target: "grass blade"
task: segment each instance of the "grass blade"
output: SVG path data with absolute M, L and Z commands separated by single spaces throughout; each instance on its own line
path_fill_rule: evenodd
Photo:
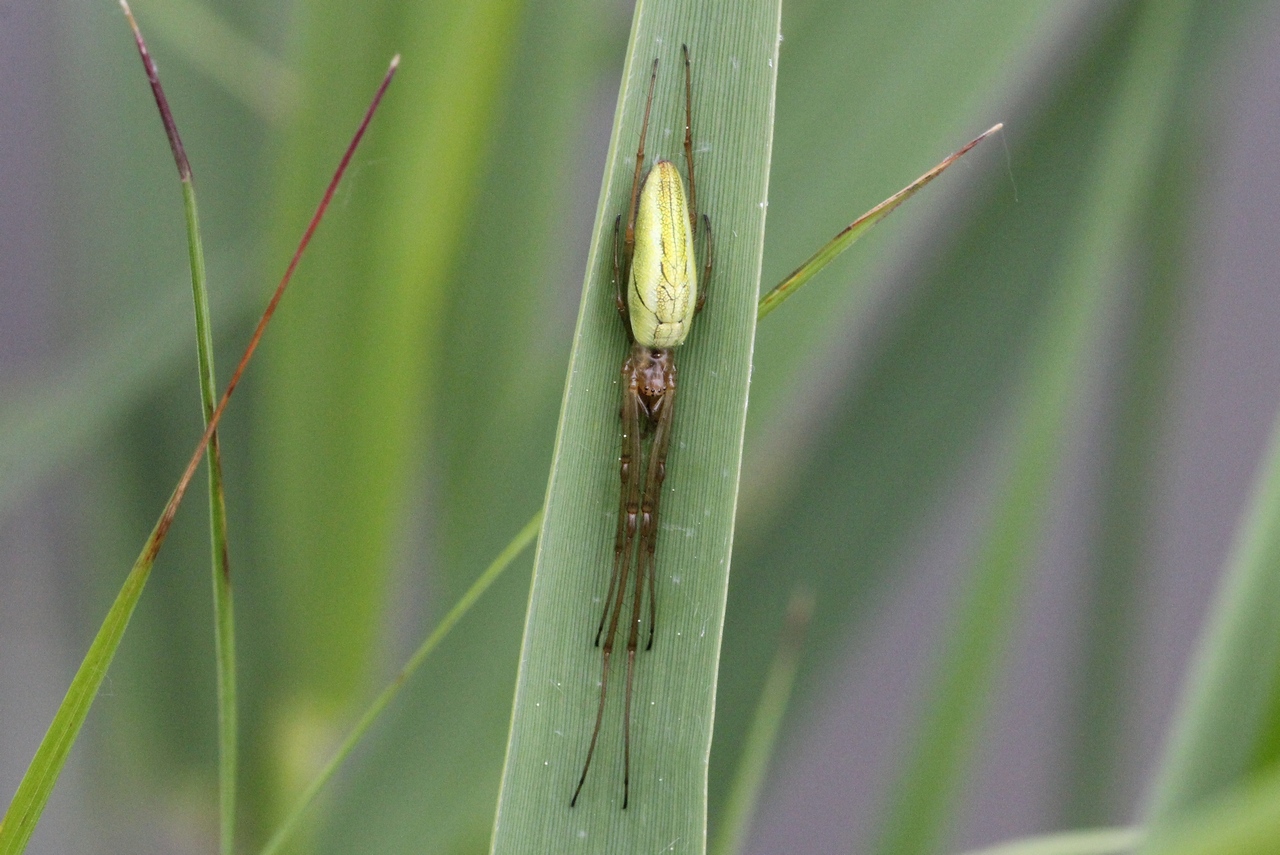
M 1273 429 L 1269 448 L 1217 596 L 1205 627 L 1148 807 L 1148 822 L 1156 829 L 1200 801 L 1240 781 L 1259 765 L 1267 729 L 1274 728 L 1276 681 L 1280 668 L 1280 614 L 1274 605 L 1280 600 L 1280 575 L 1276 571 L 1280 557 L 1280 419 Z
M 1141 830 L 1133 828 L 1108 828 L 1069 832 L 1031 837 L 977 850 L 968 851 L 963 855 L 1122 855 L 1135 849 L 1143 838 Z
M 881 220 L 938 176 L 980 142 L 1003 128 L 1003 124 L 998 123 L 965 145 L 907 186 L 868 211 L 836 235 L 798 268 L 784 279 L 760 300 L 758 312 L 761 319 L 771 312 Z
M 219 436 L 215 430 L 210 436 L 208 476 L 213 605 L 214 613 L 218 719 L 220 848 L 222 855 L 233 855 L 235 842 L 236 794 L 238 739 L 234 614 L 225 499 Z M 207 428 L 216 404 L 217 389 L 206 271 L 192 170 L 156 69 L 141 32 L 126 0 L 119 1 L 130 26 L 174 155 L 183 193 L 196 327 L 200 393 Z
M 736 855 L 744 850 L 776 743 L 778 734 L 790 700 L 804 640 L 815 604 L 814 596 L 808 588 L 800 587 L 792 594 L 777 652 L 770 666 L 755 715 L 740 757 L 738 769 L 727 799 L 724 818 L 711 851 L 716 855 Z
M 581 846 L 618 851 L 660 851 L 676 842 L 684 852 L 705 851 L 706 773 L 760 271 L 778 47 L 778 4 L 767 0 L 750 3 L 642 2 L 637 5 L 591 248 L 536 562 L 493 846 L 496 853 L 561 851 Z M 680 354 L 681 399 L 668 465 L 657 560 L 660 613 L 654 646 L 637 665 L 631 805 L 621 812 L 621 707 L 614 703 L 589 780 L 576 809 L 568 807 L 595 714 L 601 660 L 591 642 L 610 563 L 618 499 L 618 373 L 626 343 L 612 300 L 609 257 L 613 218 L 627 203 L 643 101 L 654 56 L 662 61 L 649 140 L 652 156 L 679 156 L 666 134 L 684 117 L 673 101 L 681 92 L 680 43 L 688 43 L 693 63 L 694 136 L 698 151 L 698 198 L 717 234 L 715 270 L 706 308 Z
M 279 303 L 306 248 L 331 201 L 333 194 L 390 82 L 400 59 L 396 56 L 347 149 L 282 278 L 270 300 L 246 348 L 185 469 L 77 671 L 0 824 L 0 855 L 17 855 L 24 851 L 101 685 L 187 489 L 222 416 Z
M 533 517 L 492 562 L 417 649 L 385 689 L 374 700 L 360 717 L 318 774 L 311 782 L 261 851 L 260 855 L 274 855 L 287 843 L 313 801 L 408 680 L 461 619 L 533 540 L 541 525 L 542 517 L 540 513 Z

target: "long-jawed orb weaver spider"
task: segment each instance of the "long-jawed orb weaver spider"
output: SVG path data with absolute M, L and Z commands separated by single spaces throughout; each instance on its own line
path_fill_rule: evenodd
M 627 663 L 624 714 L 624 810 L 629 802 L 630 730 L 633 679 L 646 581 L 649 595 L 647 651 L 653 645 L 656 614 L 654 557 L 658 528 L 658 509 L 671 433 L 677 377 L 673 349 L 683 343 L 704 302 L 712 268 L 713 244 L 709 217 L 697 213 L 691 126 L 691 74 L 688 46 L 682 44 L 685 72 L 685 101 L 684 150 L 689 182 L 687 203 L 682 178 L 673 162 L 658 159 L 641 182 L 646 138 L 659 62 L 654 60 L 641 130 L 625 230 L 621 231 L 621 214 L 615 219 L 613 241 L 613 276 L 616 306 L 632 343 L 622 368 L 621 447 L 621 490 L 613 568 L 595 643 L 602 648 L 602 678 L 597 716 L 582 772 L 570 804 L 574 807 L 585 781 L 601 730 L 610 665 L 634 557 L 635 575 L 626 645 Z M 705 255 L 700 290 L 695 247 L 699 223 L 705 233 Z M 642 434 L 652 435 L 648 461 L 642 460 Z

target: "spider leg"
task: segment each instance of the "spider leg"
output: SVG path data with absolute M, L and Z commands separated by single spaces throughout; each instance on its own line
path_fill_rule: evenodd
M 658 58 L 655 57 L 652 67 L 651 77 L 637 153 L 624 242 L 624 258 L 623 273 L 628 274 L 635 243 L 635 223 L 645 149 L 645 144 L 658 67 Z
M 640 482 L 642 419 L 638 385 L 639 379 L 634 361 L 629 355 L 622 368 L 623 402 L 620 419 L 621 425 L 620 474 L 621 485 L 619 511 L 616 530 L 614 563 L 600 621 L 594 643 L 599 647 L 602 633 L 611 612 L 615 614 L 614 625 L 618 608 L 613 605 L 616 591 L 619 601 L 623 594 L 619 586 L 619 579 L 630 565 L 640 509 Z
M 607 618 L 608 628 L 602 649 L 602 681 L 597 716 L 583 769 L 570 805 L 575 806 L 588 772 L 598 740 L 605 707 L 609 670 L 631 564 L 631 556 L 640 508 L 641 410 L 638 385 L 639 379 L 632 359 L 628 357 L 623 367 L 624 393 L 622 412 L 621 475 L 622 484 L 614 565 L 596 642 L 597 647 Z
M 673 360 L 670 365 L 664 391 L 656 409 L 653 434 L 641 504 L 638 556 L 638 573 L 647 577 L 649 593 L 649 630 L 645 650 L 652 648 L 656 624 L 656 572 L 654 559 L 658 529 L 658 516 L 662 487 L 665 477 L 666 459 L 669 448 L 674 409 L 676 382 L 676 368 Z
M 686 82 L 686 111 L 684 149 L 688 173 L 690 226 L 696 238 L 698 233 L 699 219 L 697 210 L 696 187 L 691 126 L 691 72 L 688 45 L 682 45 Z M 700 312 L 705 301 L 712 267 L 713 243 L 709 217 L 704 213 L 701 218 L 701 224 L 706 234 L 706 257 L 695 310 Z
M 633 690 L 634 666 L 638 643 L 638 631 L 640 620 L 641 602 L 644 584 L 644 576 L 643 569 L 638 567 L 636 573 L 631 625 L 628 635 L 627 648 L 627 661 L 624 715 L 624 796 L 622 808 L 627 809 L 629 798 L 630 732 L 631 709 Z
M 699 286 L 697 300 L 695 306 L 695 313 L 701 311 L 705 302 L 711 278 L 714 254 L 714 246 L 713 235 L 709 218 L 706 214 L 702 214 L 702 221 L 705 232 L 705 261 Z
M 687 44 L 682 44 L 682 48 L 686 77 L 686 114 L 684 142 L 684 149 L 688 171 L 690 228 L 696 233 L 698 223 L 696 197 L 696 187 L 694 175 L 694 165 L 691 126 L 691 75 L 689 53 Z
M 629 339 L 634 338 L 629 321 L 629 311 L 625 291 L 625 281 L 623 275 L 623 259 L 619 256 L 622 248 L 620 229 L 621 225 L 621 214 L 615 217 L 614 227 L 612 261 L 613 280 L 615 288 L 615 301 L 616 307 L 621 317 Z
M 631 622 L 627 640 L 627 666 L 624 713 L 624 791 L 623 810 L 627 807 L 629 799 L 630 733 L 635 658 L 639 645 L 639 636 L 644 588 L 647 579 L 649 594 L 649 627 L 646 651 L 652 647 L 656 617 L 655 574 L 654 556 L 657 533 L 658 506 L 665 473 L 665 461 L 669 445 L 675 389 L 675 367 L 671 362 L 662 394 L 651 414 L 654 426 L 653 435 L 640 507 L 640 524 L 638 556 L 632 606 Z

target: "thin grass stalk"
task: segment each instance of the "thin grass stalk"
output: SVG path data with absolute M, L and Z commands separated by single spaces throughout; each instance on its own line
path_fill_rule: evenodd
M 1266 721 L 1275 692 L 1280 654 L 1280 576 L 1276 569 L 1280 564 L 1280 421 L 1276 419 L 1267 454 L 1247 506 L 1226 571 L 1204 629 L 1147 808 L 1147 822 L 1158 829 L 1202 801 L 1242 781 L 1258 762 Z
M 902 189 L 859 217 L 838 233 L 800 266 L 761 298 L 758 309 L 758 319 L 764 318 L 873 227 L 981 142 L 1004 127 L 1002 123 L 997 123 Z
M 736 855 L 745 849 L 763 789 L 766 776 L 777 746 L 777 738 L 791 698 L 805 638 L 815 605 L 815 598 L 811 590 L 802 586 L 794 591 L 789 602 L 778 648 L 769 668 L 726 802 L 722 824 L 709 850 L 716 855 Z
M 237 756 L 238 748 L 235 636 L 233 597 L 219 436 L 215 430 L 209 440 L 208 477 L 213 606 L 214 614 L 218 720 L 220 851 L 223 855 L 233 855 L 235 841 Z M 217 399 L 211 315 L 209 307 L 207 278 L 192 169 L 155 66 L 138 25 L 126 1 L 119 1 L 130 26 L 171 147 L 182 188 L 196 328 L 199 382 L 205 425 L 209 426 Z
M 1081 830 L 1029 837 L 975 850 L 966 851 L 963 855 L 1124 855 L 1135 850 L 1144 837 L 1142 831 L 1136 828 L 1120 827 Z
M 542 523 L 542 513 L 537 513 L 516 535 L 457 602 L 421 644 L 391 681 L 366 709 L 322 768 L 308 785 L 262 849 L 259 855 L 275 855 L 287 844 L 311 804 L 387 707 L 431 653 L 511 564 L 532 542 Z

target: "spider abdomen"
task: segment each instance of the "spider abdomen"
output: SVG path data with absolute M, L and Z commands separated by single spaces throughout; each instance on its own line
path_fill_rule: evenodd
M 635 246 L 628 286 L 628 307 L 633 336 L 636 342 L 647 347 L 668 348 L 682 344 L 689 331 L 697 304 L 696 258 L 689 212 L 682 176 L 672 162 L 661 160 L 654 164 L 644 182 L 640 193 L 635 225 Z

